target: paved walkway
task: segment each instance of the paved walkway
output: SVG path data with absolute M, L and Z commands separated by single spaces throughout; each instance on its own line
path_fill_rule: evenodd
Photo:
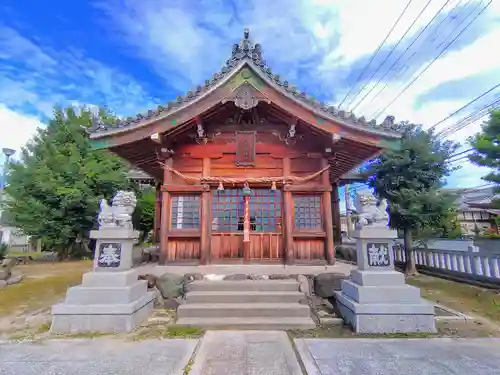
M 0 375 L 7 375 L 140 375 L 183 375 L 184 369 L 190 358 L 197 344 L 197 340 L 184 340 L 180 339 L 168 340 L 127 341 L 115 339 L 92 339 L 47 340 L 40 343 L 12 343 L 0 342 Z
M 282 331 L 208 331 L 203 339 L 191 371 L 188 375 L 291 375 L 301 375 L 302 371 L 286 332 Z
M 370 375 L 374 374 L 393 375 L 471 375 L 475 374 L 486 375 L 500 375 L 500 339 L 348 339 L 298 339 L 295 343 L 309 375 Z
M 294 341 L 308 375 L 459 375 L 500 375 L 500 339 L 357 339 L 299 339 Z M 198 340 L 148 340 L 135 342 L 126 340 L 98 338 L 94 339 L 47 340 L 40 343 L 30 343 L 0 342 L 0 375 L 138 375 L 182 375 L 198 344 Z M 208 331 L 199 345 L 188 375 L 221 375 L 228 374 L 249 375 L 298 375 L 303 373 L 291 344 L 285 332 L 277 331 Z

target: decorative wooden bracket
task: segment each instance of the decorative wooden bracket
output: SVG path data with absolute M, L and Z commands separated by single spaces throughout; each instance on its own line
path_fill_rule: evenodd
M 222 99 L 222 105 L 230 101 L 234 102 L 235 106 L 244 110 L 249 110 L 257 106 L 259 102 L 263 101 L 269 104 L 272 102 L 268 98 L 250 84 L 246 82 L 236 88 L 230 95 Z

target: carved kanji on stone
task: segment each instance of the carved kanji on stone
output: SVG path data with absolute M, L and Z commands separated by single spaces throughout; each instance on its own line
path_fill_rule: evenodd
M 367 247 L 368 265 L 372 267 L 386 267 L 390 265 L 389 247 L 385 244 L 381 243 L 367 243 Z

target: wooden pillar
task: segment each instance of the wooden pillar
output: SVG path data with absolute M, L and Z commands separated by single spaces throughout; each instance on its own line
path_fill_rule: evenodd
M 156 244 L 160 242 L 160 234 L 161 212 L 161 206 L 162 198 L 161 193 L 162 195 L 161 188 L 162 185 L 159 181 L 157 184 L 156 182 L 155 201 L 155 214 L 154 219 L 153 238 L 153 242 Z
M 283 191 L 284 220 L 283 220 L 285 243 L 285 264 L 294 264 L 293 232 L 293 205 L 292 192 L 288 191 Z M 291 159 L 288 157 L 283 157 L 283 176 L 291 176 Z
M 339 205 L 340 200 L 338 190 L 338 185 L 336 184 L 332 184 L 332 211 L 335 230 L 334 235 L 334 239 L 336 244 L 340 244 L 341 242 L 341 226 L 340 207 L 340 203 Z
M 200 264 L 205 264 L 210 261 L 211 257 L 210 254 L 211 232 L 211 221 L 210 198 L 210 189 L 209 186 L 207 191 L 203 191 L 201 197 L 201 220 L 200 259 Z M 211 158 L 204 158 L 202 166 L 202 176 L 206 177 L 210 176 L 210 170 Z
M 170 218 L 170 196 L 169 192 L 162 190 L 161 214 L 160 237 L 160 264 L 164 264 L 169 260 L 168 247 L 168 229 Z M 163 185 L 171 184 L 172 179 L 172 175 L 171 171 L 164 167 L 163 181 Z M 172 158 L 165 159 L 165 164 L 170 167 L 172 167 L 173 162 Z
M 326 242 L 325 246 L 327 263 L 332 266 L 335 262 L 334 238 L 333 227 L 332 202 L 332 197 L 330 191 L 325 191 L 323 194 L 323 212 L 325 220 L 324 222 L 326 235 Z M 322 175 L 322 186 L 330 186 L 329 170 L 325 170 Z M 325 158 L 322 161 L 322 166 L 324 167 L 328 166 L 328 162 Z M 337 192 L 337 200 L 338 198 L 338 192 L 335 187 L 335 192 Z

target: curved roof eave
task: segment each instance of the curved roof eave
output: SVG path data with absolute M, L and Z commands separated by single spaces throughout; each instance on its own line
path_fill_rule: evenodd
M 401 138 L 404 127 L 399 124 L 394 123 L 394 116 L 388 116 L 380 125 L 374 120 L 367 122 L 364 117 L 357 118 L 354 114 L 339 110 L 333 106 L 327 106 L 308 96 L 304 92 L 300 92 L 286 81 L 281 81 L 279 75 L 273 73 L 262 58 L 262 51 L 259 44 L 254 44 L 250 41 L 248 31 L 245 31 L 244 39 L 233 47 L 232 57 L 220 72 L 214 74 L 212 78 L 206 81 L 204 86 L 199 85 L 184 96 L 178 96 L 175 102 L 169 102 L 166 107 L 160 105 L 154 110 L 149 110 L 146 114 L 141 114 L 119 121 L 115 124 L 105 124 L 101 122 L 94 123 L 90 133 L 90 139 L 98 139 L 136 130 L 179 113 L 192 106 L 225 84 L 246 65 L 267 84 L 281 95 L 286 97 L 302 107 L 325 120 L 332 121 L 351 130 L 360 131 L 385 137 L 397 139 Z

